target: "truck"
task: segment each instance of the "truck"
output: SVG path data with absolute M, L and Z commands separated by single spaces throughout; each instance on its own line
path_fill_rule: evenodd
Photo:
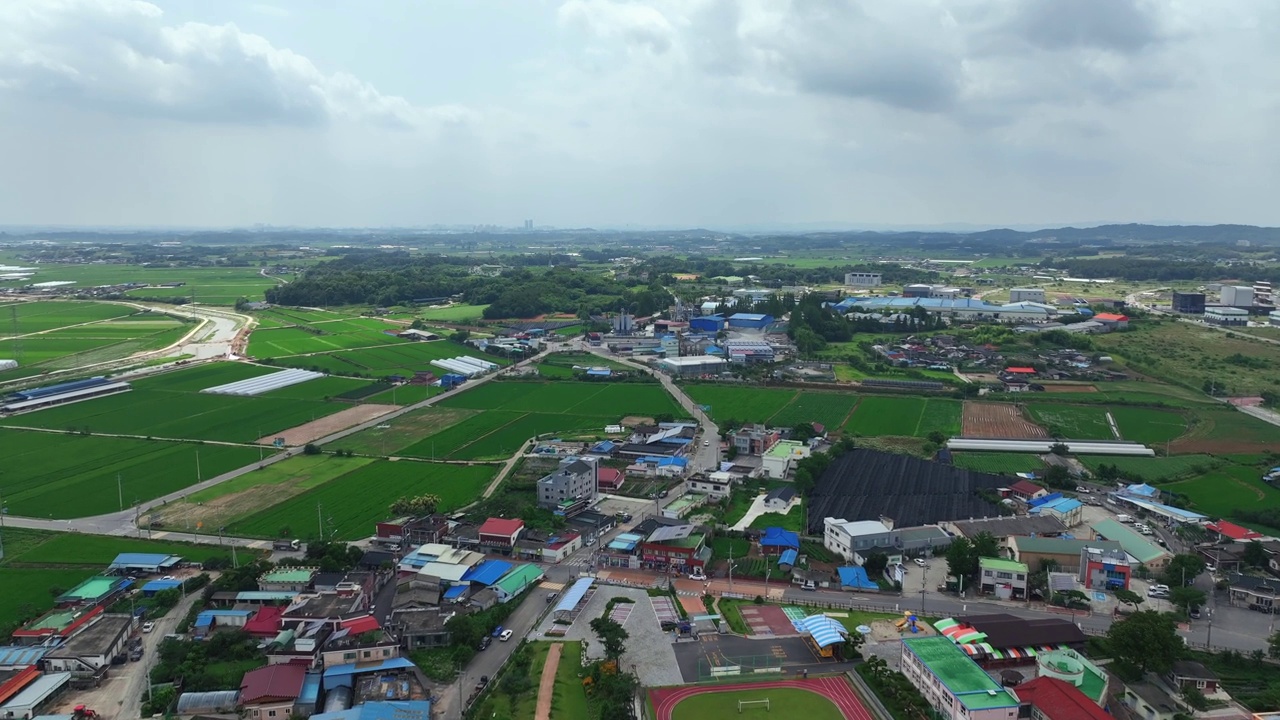
M 296 551 L 300 549 L 301 544 L 299 539 L 286 540 L 274 540 L 272 546 L 273 550 L 280 551 Z
M 1122 523 L 1129 523 L 1133 522 L 1133 517 L 1129 515 L 1125 514 L 1117 514 L 1117 520 Z

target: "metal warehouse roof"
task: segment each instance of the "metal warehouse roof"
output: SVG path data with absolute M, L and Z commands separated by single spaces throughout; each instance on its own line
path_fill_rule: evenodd
M 0 646 L 0 667 L 8 667 L 12 666 L 23 667 L 38 663 L 51 648 L 32 646 Z
M 1167 551 L 1155 545 L 1136 532 L 1114 519 L 1107 519 L 1093 524 L 1091 528 L 1096 534 L 1106 539 L 1119 543 L 1125 551 L 1143 563 L 1149 563 L 1167 555 Z
M 145 568 L 156 567 L 170 567 L 179 563 L 182 558 L 174 555 L 143 553 L 119 553 L 108 568 L 112 569 Z
M 543 571 L 535 565 L 525 564 L 514 569 L 498 581 L 495 585 L 509 595 L 515 595 L 544 576 Z
M 496 582 L 511 569 L 512 563 L 500 560 L 487 560 L 468 571 L 460 578 L 464 582 L 477 583 L 489 586 Z
M 375 673 L 415 667 L 414 663 L 406 658 L 390 658 L 376 664 L 368 663 L 358 664 L 354 663 L 335 666 L 326 669 L 323 674 L 324 680 L 324 685 L 327 690 L 337 687 L 350 686 L 355 673 Z
M 177 588 L 182 586 L 184 582 L 177 580 L 152 580 L 142 586 L 142 592 L 157 592 Z
M 1060 441 L 1052 439 L 1044 440 L 1008 440 L 969 438 L 954 438 L 947 441 L 947 448 L 954 451 L 974 450 L 979 451 L 1048 453 L 1054 445 L 1060 442 L 1066 445 L 1073 454 L 1135 456 L 1154 457 L 1155 451 L 1141 444 L 1128 442 L 1082 441 L 1074 440 Z

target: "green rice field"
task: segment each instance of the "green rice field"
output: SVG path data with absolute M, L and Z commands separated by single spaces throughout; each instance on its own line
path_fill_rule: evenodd
M 16 287 L 35 282 L 62 281 L 75 281 L 80 288 L 132 282 L 154 284 L 184 282 L 184 286 L 176 288 L 141 288 L 129 291 L 126 295 L 133 297 L 194 297 L 195 301 L 202 304 L 231 306 L 241 297 L 261 301 L 265 290 L 278 284 L 275 279 L 261 276 L 256 268 L 242 267 L 233 268 L 201 267 L 179 268 L 144 267 L 136 265 L 94 264 L 41 264 L 32 279 L 20 281 L 0 281 L 0 287 Z
M 229 557 L 231 553 L 228 547 L 161 540 L 66 533 L 45 533 L 45 539 L 36 546 L 10 558 L 11 564 L 52 566 L 56 565 L 82 567 L 101 571 L 121 553 L 161 553 L 179 556 L 189 561 L 200 562 L 217 557 Z M 239 549 L 243 558 L 248 559 L 254 550 Z
M 615 421 L 625 416 L 649 416 L 669 414 L 680 418 L 683 414 L 669 395 L 658 384 L 623 384 L 556 382 L 496 381 L 474 388 L 442 401 L 441 406 L 484 410 L 499 409 L 507 411 L 546 413 L 611 418 Z
M 264 451 L 259 448 L 155 441 L 28 431 L 0 430 L 0 455 L 6 458 L 3 474 L 4 501 L 11 514 L 47 518 L 75 518 L 117 511 L 130 506 L 136 501 L 146 501 L 187 487 L 199 481 L 256 462 Z M 197 473 L 197 453 L 199 458 L 199 477 Z
M 238 363 L 218 363 L 163 374 L 138 380 L 131 391 L 9 417 L 0 421 L 0 426 L 42 428 L 94 433 L 136 435 L 150 437 L 248 442 L 350 408 L 348 404 L 322 401 L 325 395 L 358 386 L 366 381 L 334 378 L 323 378 L 253 397 L 245 397 L 199 393 L 201 389 L 279 371 L 273 368 Z
M 34 301 L 7 303 L 0 307 L 0 338 L 46 331 L 127 316 L 138 311 L 134 308 L 120 305 L 82 301 Z
M 314 332 L 297 327 L 258 329 L 251 334 L 248 349 L 248 356 L 263 359 L 385 345 L 393 345 L 413 342 L 391 334 L 402 327 L 378 320 L 356 318 L 315 323 L 307 326 L 319 332 Z
M 952 452 L 952 463 L 957 467 L 986 473 L 1011 475 L 1022 472 L 1035 472 L 1044 470 L 1044 464 L 1036 455 L 1028 453 L 976 452 Z
M 787 389 L 776 389 L 755 387 L 750 385 L 687 384 L 682 387 L 693 401 L 705 406 L 710 406 L 711 417 L 718 422 L 733 420 L 738 422 L 763 423 L 780 411 L 792 401 L 798 391 Z
M 1171 441 L 1181 436 L 1187 430 L 1187 420 L 1184 414 L 1176 411 L 1124 406 L 1113 406 L 1109 409 L 1124 439 L 1146 444 L 1157 444 Z
M 856 395 L 839 393 L 802 391 L 797 393 L 789 403 L 768 419 L 768 425 L 776 427 L 791 427 L 799 424 L 816 422 L 833 431 L 842 426 L 858 399 Z
M 397 341 L 393 344 L 380 347 L 278 358 L 273 361 L 273 365 L 306 369 L 338 375 L 365 377 L 384 377 L 392 375 L 412 377 L 416 371 L 428 371 L 438 376 L 449 371 L 430 365 L 431 360 L 468 356 L 505 366 L 510 363 L 508 359 L 483 353 L 474 348 L 463 346 L 443 340 L 427 342 Z
M 1192 510 L 1215 517 L 1237 518 L 1237 510 L 1280 507 L 1280 490 L 1269 486 L 1261 480 L 1258 468 L 1240 465 L 1227 465 L 1195 478 L 1162 486 L 1166 490 L 1186 495 L 1192 501 Z
M 496 466 L 437 464 L 407 461 L 378 461 L 363 465 L 317 487 L 231 523 L 228 533 L 253 537 L 277 537 L 283 534 L 301 537 L 316 537 L 319 530 L 317 507 L 324 520 L 324 536 L 342 540 L 355 540 L 369 535 L 375 522 L 389 518 L 389 505 L 400 497 L 408 495 L 435 494 L 441 498 L 440 511 L 449 511 L 474 501 L 492 479 L 496 471 Z
M 962 406 L 960 402 L 948 399 L 887 396 L 863 396 L 843 430 L 861 436 L 896 436 L 923 437 L 936 430 L 948 436 L 958 435 L 960 430 Z
M 1107 409 L 1103 407 L 1044 403 L 1028 403 L 1026 407 L 1031 420 L 1045 428 L 1052 437 L 1082 440 L 1110 440 L 1115 439 L 1106 418 Z
M 1122 471 L 1136 474 L 1148 482 L 1159 483 L 1186 476 L 1203 474 L 1223 465 L 1224 461 L 1209 455 L 1194 454 L 1190 455 L 1177 455 L 1166 457 L 1137 457 L 1081 455 L 1076 458 L 1089 469 L 1096 472 L 1098 467 L 1105 464 L 1117 467 Z

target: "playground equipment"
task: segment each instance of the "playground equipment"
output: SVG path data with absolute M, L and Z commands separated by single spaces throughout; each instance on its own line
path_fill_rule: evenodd
M 909 629 L 912 634 L 918 633 L 919 629 L 917 625 L 918 620 L 915 614 L 906 610 L 903 614 L 903 619 L 896 622 L 895 625 L 899 632 Z
M 743 713 L 745 707 L 753 705 L 763 705 L 767 712 L 771 712 L 770 698 L 763 698 L 765 699 L 751 700 L 738 700 L 738 713 Z

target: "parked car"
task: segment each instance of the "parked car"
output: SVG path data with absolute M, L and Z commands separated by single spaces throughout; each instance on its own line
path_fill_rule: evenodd
M 709 447 L 710 445 L 710 441 L 708 440 L 704 440 L 703 445 L 705 447 Z
M 920 567 L 926 567 L 926 561 L 922 558 L 915 558 L 914 561 L 915 564 Z
M 501 626 L 496 627 L 491 636 L 492 637 L 498 637 L 504 632 L 504 628 Z
M 513 631 L 508 629 L 503 631 L 499 637 L 499 641 L 505 642 L 509 641 L 513 635 Z
M 811 580 L 809 581 L 805 581 L 802 586 L 802 590 L 811 591 L 816 590 L 816 584 Z
M 660 498 L 664 498 L 668 496 L 668 490 L 664 489 L 664 490 L 660 491 L 658 495 Z
M 1190 619 L 1201 619 L 1201 612 L 1199 606 L 1192 605 L 1188 612 Z
M 688 577 L 692 580 L 701 581 L 705 581 L 707 578 L 703 571 L 704 570 L 700 567 L 694 569 L 692 573 Z
M 1087 494 L 1091 491 L 1087 488 L 1082 486 L 1078 486 L 1074 489 L 1078 493 L 1082 493 Z
M 492 638 L 488 636 L 484 636 L 480 642 L 478 648 L 479 651 L 483 651 L 489 647 L 492 641 Z
M 155 623 L 152 621 L 146 621 L 142 626 L 142 633 L 149 633 L 153 631 Z

